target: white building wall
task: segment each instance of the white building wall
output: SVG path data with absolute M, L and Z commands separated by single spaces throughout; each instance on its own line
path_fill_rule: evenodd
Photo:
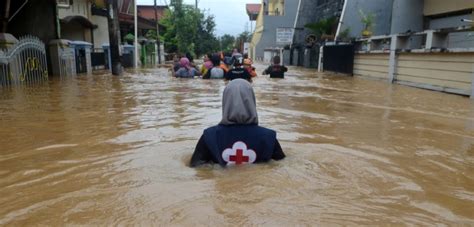
M 97 28 L 93 30 L 93 35 L 94 39 L 93 44 L 95 48 L 101 48 L 103 44 L 105 44 L 109 43 L 109 39 L 108 24 L 107 18 L 102 16 L 92 16 L 91 19 L 92 23 L 93 23 L 98 26 Z
M 62 19 L 68 16 L 71 16 L 80 15 L 86 18 L 90 18 L 90 8 L 89 1 L 87 0 L 74 0 L 72 5 L 68 7 L 58 7 L 58 15 L 60 19 Z

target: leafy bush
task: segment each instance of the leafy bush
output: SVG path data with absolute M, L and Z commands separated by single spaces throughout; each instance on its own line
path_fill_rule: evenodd
M 332 18 L 328 18 L 320 20 L 318 22 L 306 24 L 305 27 L 309 29 L 319 38 L 324 35 L 333 35 L 335 29 L 334 29 L 338 22 L 336 17 L 330 17 Z

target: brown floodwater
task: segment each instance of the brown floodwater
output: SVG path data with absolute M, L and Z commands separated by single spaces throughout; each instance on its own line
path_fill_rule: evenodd
M 47 84 L 0 90 L 0 225 L 181 225 L 229 226 L 256 225 L 281 226 L 306 225 L 400 225 L 474 225 L 474 101 L 464 97 L 346 76 L 317 74 L 312 70 L 292 68 L 284 81 L 260 77 L 253 84 L 256 94 L 261 125 L 277 130 L 279 139 L 287 156 L 284 161 L 226 169 L 210 165 L 195 169 L 187 166 L 195 145 L 203 129 L 219 122 L 221 115 L 221 95 L 225 85 L 223 81 L 188 80 L 171 78 L 165 69 L 148 69 L 118 77 L 107 75 L 82 76 L 67 80 L 51 79 Z

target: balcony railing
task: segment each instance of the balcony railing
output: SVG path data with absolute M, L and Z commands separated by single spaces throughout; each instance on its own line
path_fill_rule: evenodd
M 276 10 L 278 11 L 266 11 L 265 10 L 264 15 L 269 16 L 283 16 L 284 14 L 280 11 Z
M 449 36 L 450 34 L 473 31 L 473 26 L 461 26 L 452 28 L 432 30 L 427 30 L 420 32 L 416 32 L 378 36 L 374 36 L 369 38 L 359 39 L 355 42 L 357 52 L 362 53 L 390 53 L 390 51 L 419 53 L 436 52 L 474 52 L 474 46 L 468 47 L 457 47 L 450 42 Z M 469 36 L 470 33 L 465 35 Z

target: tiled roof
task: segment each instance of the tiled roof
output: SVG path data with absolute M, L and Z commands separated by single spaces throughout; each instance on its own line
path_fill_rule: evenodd
M 258 14 L 260 12 L 261 4 L 246 4 L 246 9 L 248 14 Z

